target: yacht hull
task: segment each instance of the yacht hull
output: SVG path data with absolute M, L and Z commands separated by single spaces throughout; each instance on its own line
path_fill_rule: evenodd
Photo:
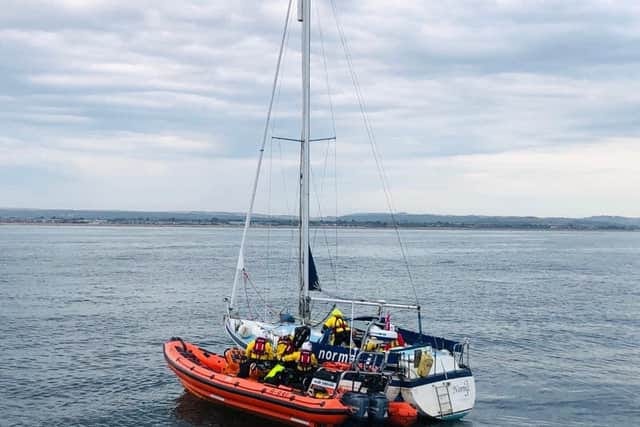
M 461 373 L 464 376 L 443 378 L 439 375 L 411 381 L 393 380 L 390 386 L 399 388 L 403 399 L 416 407 L 421 415 L 442 420 L 450 420 L 462 418 L 473 409 L 475 402 L 475 381 L 472 375 Z

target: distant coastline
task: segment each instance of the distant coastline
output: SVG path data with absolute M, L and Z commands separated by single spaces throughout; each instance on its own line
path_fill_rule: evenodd
M 603 230 L 640 231 L 640 218 L 633 218 L 614 216 L 595 216 L 583 218 L 496 216 L 483 216 L 471 215 L 465 216 L 397 213 L 393 218 L 389 214 L 379 213 L 357 213 L 337 217 L 315 218 L 311 219 L 311 225 L 317 227 L 370 228 L 393 228 L 395 222 L 400 228 L 427 229 L 476 229 L 555 230 Z M 68 225 L 151 226 L 217 226 L 240 227 L 244 224 L 244 214 L 233 212 L 169 212 L 135 211 L 83 210 L 0 208 L 0 224 Z M 297 220 L 294 216 L 256 214 L 253 218 L 253 223 L 258 226 L 292 227 L 297 225 Z

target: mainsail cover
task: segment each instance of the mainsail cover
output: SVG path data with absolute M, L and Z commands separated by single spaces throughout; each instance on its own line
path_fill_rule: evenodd
M 310 246 L 309 247 L 309 290 L 314 290 L 321 291 L 319 280 L 314 260 L 312 254 Z

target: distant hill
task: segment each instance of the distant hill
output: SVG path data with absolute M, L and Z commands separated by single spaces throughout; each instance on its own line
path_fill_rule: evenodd
M 595 216 L 583 218 L 516 216 L 488 216 L 470 215 L 464 216 L 400 213 L 393 216 L 400 226 L 419 227 L 423 226 L 430 227 L 479 228 L 507 228 L 530 229 L 603 229 L 640 230 L 640 218 L 631 218 L 615 216 Z M 339 217 L 343 221 L 353 221 L 363 223 L 373 223 L 392 224 L 391 214 L 381 213 L 359 213 Z
M 235 212 L 214 212 L 192 211 L 187 212 L 125 211 L 24 209 L 0 208 L 0 223 L 82 224 L 143 225 L 241 225 L 244 220 L 244 214 Z M 586 218 L 495 216 L 468 215 L 464 216 L 399 213 L 393 216 L 399 227 L 434 228 L 492 229 L 529 229 L 600 230 L 640 230 L 640 218 L 631 218 L 615 216 L 594 216 Z M 313 219 L 311 224 L 316 226 L 337 224 L 344 227 L 371 227 L 382 228 L 394 226 L 391 215 L 384 213 L 357 213 L 341 216 L 337 218 Z M 254 214 L 254 222 L 261 225 L 291 226 L 297 224 L 297 218 L 283 215 L 269 216 L 262 214 Z

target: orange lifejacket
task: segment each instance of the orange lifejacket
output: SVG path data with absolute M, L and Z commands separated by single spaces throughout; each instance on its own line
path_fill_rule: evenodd
M 243 351 L 237 348 L 230 348 L 225 350 L 224 355 L 227 365 L 226 370 L 225 368 L 225 373 L 230 374 L 237 374 L 239 370 L 240 366 L 240 362 L 241 362 L 244 355 Z

